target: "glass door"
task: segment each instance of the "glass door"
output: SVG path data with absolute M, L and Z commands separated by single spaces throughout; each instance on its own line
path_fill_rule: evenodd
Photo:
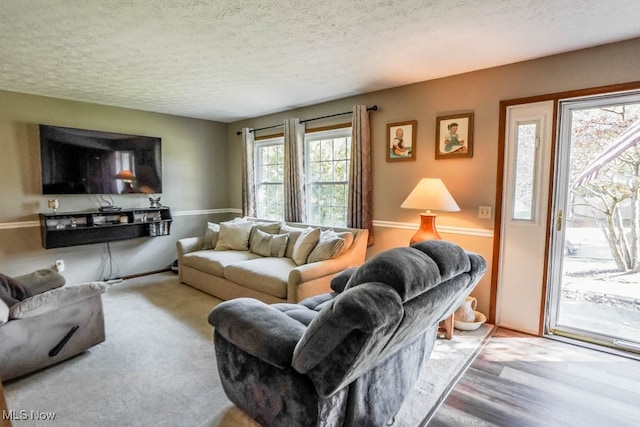
M 627 351 L 640 353 L 640 91 L 562 101 L 559 105 L 559 127 L 552 212 L 554 217 L 549 263 L 550 269 L 545 330 L 547 334 L 560 335 Z

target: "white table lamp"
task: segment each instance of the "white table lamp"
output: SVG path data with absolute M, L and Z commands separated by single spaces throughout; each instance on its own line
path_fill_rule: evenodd
M 401 208 L 426 210 L 420 214 L 421 219 L 420 226 L 416 234 L 412 238 L 410 243 L 413 244 L 424 240 L 441 239 L 436 227 L 435 222 L 436 214 L 431 211 L 440 211 L 449 212 L 460 211 L 459 207 L 446 187 L 441 179 L 437 178 L 422 178 L 416 186 L 401 205 Z

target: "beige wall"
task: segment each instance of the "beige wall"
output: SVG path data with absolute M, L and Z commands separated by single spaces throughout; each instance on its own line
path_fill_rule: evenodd
M 478 205 L 495 206 L 498 142 L 499 101 L 503 100 L 640 80 L 637 71 L 640 67 L 640 39 L 629 41 L 416 84 L 372 93 L 230 124 L 228 134 L 231 171 L 230 203 L 234 207 L 241 207 L 240 173 L 241 139 L 234 133 L 243 127 L 261 127 L 281 123 L 284 118 L 295 117 L 306 119 L 350 110 L 354 104 L 378 105 L 380 111 L 370 113 L 373 150 L 373 188 L 374 220 L 418 224 L 418 211 L 401 209 L 400 205 L 421 177 L 441 177 L 462 209 L 459 213 L 439 214 L 437 224 L 453 231 L 442 236 L 483 255 L 491 264 L 493 240 L 491 236 L 494 221 L 477 219 Z M 475 120 L 474 155 L 472 159 L 435 160 L 435 117 L 461 112 L 473 112 Z M 387 123 L 417 119 L 417 161 L 388 163 L 385 152 Z M 370 255 L 392 247 L 406 245 L 413 232 L 407 229 L 375 227 L 376 243 L 369 251 Z M 489 311 L 490 274 L 487 274 L 473 293 L 479 299 L 479 309 L 485 313 Z M 310 122 L 312 127 L 346 120 L 348 115 L 338 119 Z M 479 235 L 467 235 L 462 229 L 477 230 Z
M 0 272 L 11 275 L 23 274 L 37 268 L 47 267 L 58 259 L 64 259 L 67 267 L 64 274 L 69 283 L 100 279 L 103 270 L 108 275 L 109 268 L 105 245 L 99 244 L 49 250 L 41 248 L 39 229 L 32 223 L 38 220 L 37 212 L 50 212 L 46 202 L 49 197 L 41 194 L 38 123 L 162 137 L 163 188 L 162 202 L 175 213 L 229 208 L 227 174 L 227 124 L 113 107 L 0 91 L 0 220 Z M 115 275 L 119 276 L 142 273 L 163 268 L 176 258 L 175 245 L 177 238 L 199 234 L 209 216 L 188 214 L 174 217 L 171 236 L 110 243 Z M 100 200 L 94 196 L 61 196 L 59 211 L 90 210 L 100 206 Z M 114 196 L 115 204 L 124 207 L 145 207 L 149 205 L 145 195 Z

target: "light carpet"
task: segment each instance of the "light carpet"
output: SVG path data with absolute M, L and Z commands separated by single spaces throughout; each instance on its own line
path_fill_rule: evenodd
M 113 285 L 103 296 L 107 341 L 82 354 L 59 364 L 4 384 L 9 410 L 14 411 L 14 426 L 166 426 L 184 425 L 218 427 L 255 425 L 252 420 L 231 404 L 224 394 L 218 375 L 212 338 L 213 330 L 207 321 L 208 313 L 221 301 L 180 283 L 174 273 L 167 272 L 132 279 Z M 403 406 L 395 422 L 397 426 L 418 426 L 439 403 L 451 382 L 476 354 L 491 328 L 485 324 L 479 330 L 471 332 L 456 332 L 452 341 L 438 339 L 433 354 L 423 372 L 419 383 Z M 34 413 L 55 413 L 55 421 L 35 420 Z

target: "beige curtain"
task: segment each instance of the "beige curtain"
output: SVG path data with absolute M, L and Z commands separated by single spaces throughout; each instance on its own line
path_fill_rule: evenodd
M 304 167 L 304 141 L 305 125 L 296 118 L 284 120 L 284 216 L 285 221 L 299 222 L 306 222 Z
M 373 245 L 372 193 L 371 162 L 371 150 L 370 133 L 369 112 L 366 105 L 356 105 L 353 110 L 352 127 L 352 137 L 350 169 L 348 210 L 347 214 L 347 227 L 362 228 L 369 230 L 369 246 Z
M 253 217 L 257 216 L 256 205 L 255 177 L 254 148 L 255 143 L 254 134 L 250 128 L 242 128 L 243 150 L 243 159 L 242 192 L 242 205 L 243 215 Z

